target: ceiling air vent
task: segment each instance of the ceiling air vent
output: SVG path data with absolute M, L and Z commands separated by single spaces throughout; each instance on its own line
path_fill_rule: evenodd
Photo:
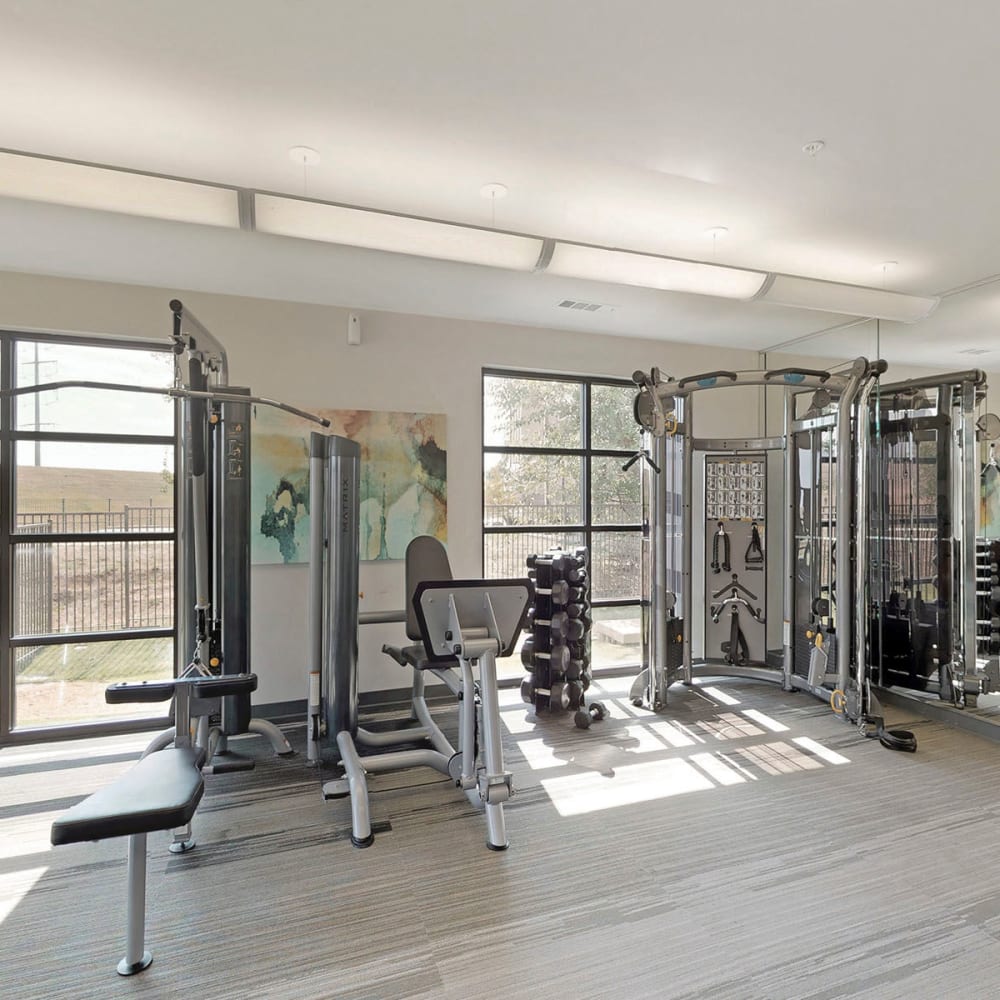
M 957 353 L 969 355 L 983 355 L 991 353 L 990 349 L 972 347 L 961 350 Z
M 600 304 L 566 299 L 558 303 L 559 307 L 564 308 L 592 312 L 599 310 L 604 307 Z

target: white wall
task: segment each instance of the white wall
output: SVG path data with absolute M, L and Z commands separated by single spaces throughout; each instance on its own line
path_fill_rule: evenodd
M 492 366 L 629 377 L 635 369 L 656 365 L 677 376 L 723 367 L 755 368 L 756 353 L 643 340 L 374 312 L 362 313 L 363 345 L 346 346 L 347 309 L 144 287 L 0 272 L 0 328 L 43 329 L 166 338 L 170 330 L 169 299 L 179 296 L 228 348 L 232 383 L 250 385 L 256 393 L 302 406 L 446 413 L 447 419 L 448 479 L 448 548 L 455 574 L 473 576 L 481 574 L 481 368 Z M 252 666 L 259 676 L 259 704 L 304 698 L 306 566 L 256 566 L 252 572 Z M 756 392 L 736 389 L 700 400 L 696 433 L 708 436 L 756 432 Z M 402 641 L 402 626 L 362 628 L 360 685 L 362 692 L 403 687 L 408 677 L 379 651 L 382 643 Z M 402 563 L 363 563 L 361 572 L 362 610 L 403 608 Z
M 756 369 L 757 352 L 378 312 L 362 312 L 363 345 L 346 346 L 347 309 L 168 289 L 0 272 L 0 327 L 166 338 L 170 330 L 169 298 L 178 297 L 228 346 L 232 383 L 249 385 L 259 394 L 310 407 L 440 412 L 447 415 L 448 481 L 448 547 L 455 574 L 475 576 L 481 572 L 481 368 L 491 366 L 629 377 L 634 369 L 655 366 L 676 377 L 719 368 Z M 253 667 L 260 676 L 258 703 L 279 702 L 304 698 L 306 571 L 305 566 L 256 566 L 252 578 Z M 695 430 L 698 437 L 759 434 L 759 392 L 751 388 L 699 394 Z M 404 687 L 407 677 L 379 651 L 382 643 L 402 641 L 401 625 L 362 629 L 360 687 L 363 692 Z M 361 568 L 362 610 L 402 608 L 402 563 L 363 563 Z M 801 356 L 769 356 L 769 367 L 794 364 L 826 368 L 832 363 Z M 919 374 L 922 370 L 892 367 L 893 380 Z M 768 430 L 780 433 L 780 411 L 769 413 Z

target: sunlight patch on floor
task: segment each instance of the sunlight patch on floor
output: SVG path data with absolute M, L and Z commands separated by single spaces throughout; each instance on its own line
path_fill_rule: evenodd
M 696 722 L 696 724 L 701 730 L 717 740 L 727 740 L 738 739 L 750 736 L 761 735 L 765 732 L 734 713 L 722 713 L 715 718 Z
M 714 700 L 722 704 L 730 706 L 740 704 L 739 700 L 735 698 L 718 688 L 713 686 L 707 687 L 698 687 L 699 691 L 710 696 Z
M 781 723 L 762 712 L 755 709 L 743 709 L 742 714 L 773 732 L 784 732 L 789 730 L 789 727 Z
M 704 742 L 703 738 L 691 736 L 681 725 L 670 721 L 659 721 L 649 723 L 648 728 L 658 735 L 672 747 L 676 748 L 694 745 L 698 742 Z
M 589 772 L 542 780 L 542 785 L 561 816 L 571 816 L 664 798 L 684 793 L 716 787 L 713 782 L 686 761 L 677 758 L 616 767 L 610 772 Z
M 821 769 L 823 765 L 819 761 L 784 742 L 778 742 L 744 747 L 731 751 L 732 756 L 741 756 L 746 762 L 770 775 L 789 773 L 796 771 Z
M 10 818 L 3 822 L 4 834 L 0 841 L 0 860 L 48 852 L 51 848 L 50 831 L 52 822 L 64 813 L 65 809 L 46 812 L 34 812 Z
M 552 747 L 540 739 L 519 740 L 516 745 L 523 755 L 527 764 L 534 770 L 548 769 L 554 767 L 564 766 L 569 763 L 569 759 L 558 757 Z
M 34 886 L 42 875 L 47 871 L 47 867 L 39 867 L 0 875 L 0 924 L 2 924 Z
M 718 756 L 711 753 L 699 753 L 691 755 L 690 760 L 719 784 L 723 786 L 744 783 L 748 778 Z
M 808 737 L 798 737 L 793 739 L 794 743 L 813 754 L 830 763 L 836 765 L 850 763 L 849 759 Z

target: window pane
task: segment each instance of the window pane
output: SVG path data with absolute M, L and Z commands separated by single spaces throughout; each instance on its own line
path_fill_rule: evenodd
M 639 663 L 641 659 L 641 610 L 638 606 L 622 607 L 596 608 L 592 610 L 593 622 L 591 637 L 593 666 L 597 668 Z
M 520 526 L 578 524 L 583 522 L 582 491 L 582 459 L 574 456 L 505 455 L 487 454 L 484 458 L 484 525 L 489 526 Z
M 19 729 L 82 723 L 113 718 L 155 718 L 167 715 L 169 703 L 107 705 L 103 693 L 109 684 L 125 681 L 168 679 L 173 676 L 173 639 L 164 637 L 91 643 L 72 643 L 61 645 L 13 648 L 15 668 L 15 725 Z
M 147 434 L 172 435 L 174 404 L 168 397 L 105 390 L 75 388 L 54 390 L 17 397 L 17 430 L 26 431 Z M 137 385 L 170 387 L 173 383 L 173 355 L 169 352 L 155 352 L 38 341 L 17 343 L 17 386 L 67 380 L 85 380 Z
M 591 557 L 592 600 L 634 599 L 639 597 L 641 532 L 596 532 L 592 534 L 593 545 Z
M 580 383 L 488 376 L 484 380 L 484 444 L 491 446 L 569 448 L 582 448 L 582 387 Z
M 554 546 L 569 550 L 584 544 L 582 533 L 553 531 L 547 532 L 484 534 L 484 577 L 488 579 L 523 578 L 527 576 L 526 558 L 530 555 L 543 553 Z
M 13 603 L 15 636 L 31 636 L 64 632 L 87 632 L 134 628 L 169 627 L 173 625 L 173 541 L 111 541 L 103 542 L 24 543 L 14 546 L 14 574 Z
M 626 473 L 622 471 L 623 459 L 594 456 L 591 463 L 591 490 L 592 522 L 598 525 L 641 524 L 641 493 L 640 466 L 637 461 Z
M 173 529 L 173 446 L 125 445 L 98 443 L 22 442 L 16 444 L 16 531 L 43 531 L 49 533 L 105 531 L 167 531 Z
M 637 392 L 636 387 L 624 386 L 593 385 L 591 389 L 591 437 L 592 447 L 598 449 L 613 449 L 633 451 L 639 448 L 640 434 L 633 413 L 634 400 Z

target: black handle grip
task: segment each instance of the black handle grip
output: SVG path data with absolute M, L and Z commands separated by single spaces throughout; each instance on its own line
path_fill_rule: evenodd
M 151 703 L 169 701 L 174 696 L 175 680 L 165 681 L 123 682 L 106 687 L 105 696 L 106 704 Z
M 771 379 L 786 375 L 794 375 L 811 376 L 819 378 L 822 383 L 830 379 L 831 373 L 827 371 L 801 368 L 789 367 L 768 371 L 764 377 L 765 381 L 770 381 Z
M 249 694 L 257 689 L 257 675 L 252 673 L 246 674 L 225 675 L 192 679 L 192 694 L 198 698 L 213 698 L 234 695 L 240 695 Z
M 726 378 L 735 383 L 738 379 L 737 373 L 731 371 L 719 370 L 700 374 L 688 377 L 678 382 L 678 387 L 683 388 L 689 384 L 695 383 L 714 378 Z

